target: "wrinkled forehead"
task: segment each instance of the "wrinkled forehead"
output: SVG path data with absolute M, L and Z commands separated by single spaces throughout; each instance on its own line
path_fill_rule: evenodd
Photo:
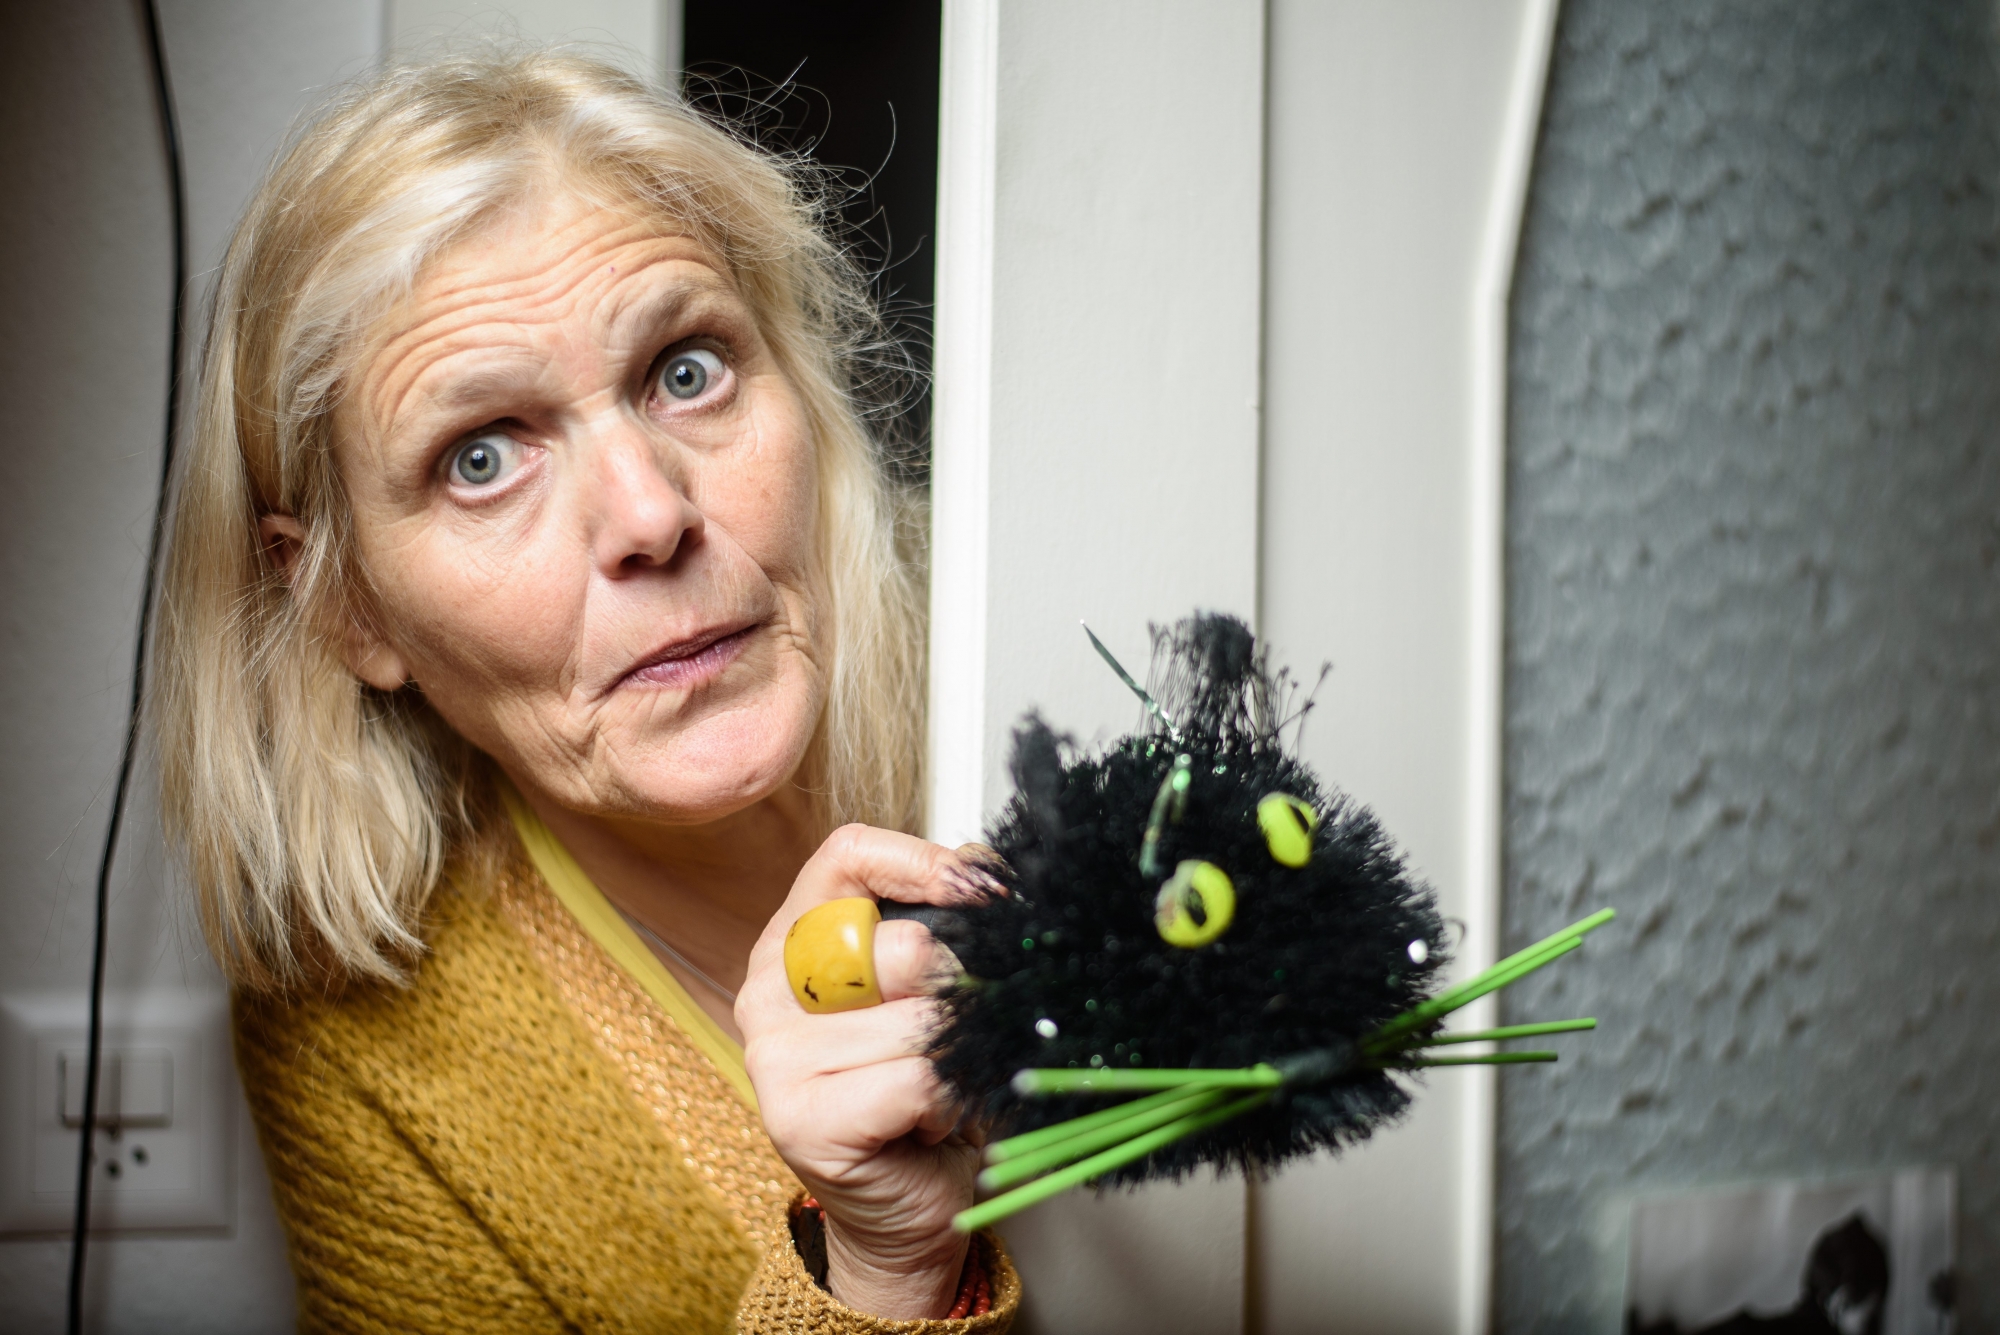
M 697 245 L 714 273 L 734 289 L 756 334 L 765 338 L 788 324 L 792 303 L 787 265 L 797 248 L 781 200 L 696 155 L 660 152 L 579 153 L 570 145 L 526 137 L 415 163 L 391 150 L 377 172 L 353 164 L 320 173 L 258 227 L 240 270 L 241 299 L 234 302 L 234 376 L 242 390 L 238 433 L 259 505 L 286 511 L 312 507 L 319 460 L 352 418 L 353 398 L 383 344 L 405 326 L 414 301 L 433 282 L 502 238 L 570 224 L 592 211 L 612 211 L 656 235 L 681 237 Z
M 522 349 L 553 348 L 564 338 L 611 339 L 645 335 L 642 330 L 691 307 L 737 312 L 732 322 L 759 323 L 742 298 L 723 255 L 679 219 L 575 191 L 545 192 L 494 213 L 438 250 L 391 302 L 385 303 L 351 351 L 340 417 L 349 428 L 378 415 L 384 390 L 400 395 L 385 382 L 404 380 L 439 354 L 490 343 Z
M 735 291 L 734 277 L 725 254 L 699 226 L 664 209 L 567 182 L 552 181 L 496 206 L 435 249 L 400 288 L 381 303 L 359 348 L 362 362 L 415 323 L 431 317 L 437 309 L 477 297 L 528 304 L 555 296 L 603 263 L 603 277 L 618 277 L 621 256 L 655 262 L 668 259 L 690 263 L 708 271 L 711 282 Z
M 506 416 L 578 402 L 622 382 L 655 357 L 667 330 L 699 327 L 746 353 L 761 343 L 750 310 L 694 239 L 614 212 L 564 210 L 501 227 L 448 255 L 384 321 L 336 417 L 334 441 L 348 446 L 437 438 L 478 425 L 470 417 Z

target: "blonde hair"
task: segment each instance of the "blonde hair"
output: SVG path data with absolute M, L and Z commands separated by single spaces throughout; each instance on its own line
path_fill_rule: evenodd
M 820 475 L 820 582 L 831 613 L 828 700 L 803 772 L 827 829 L 853 819 L 914 832 L 921 820 L 924 688 L 919 511 L 911 490 L 891 483 L 867 424 L 866 395 L 885 344 L 861 273 L 830 236 L 825 199 L 807 168 L 752 147 L 618 69 L 576 56 L 540 51 L 449 58 L 388 70 L 353 88 L 293 138 L 246 209 L 219 274 L 190 439 L 178 470 L 160 608 L 152 718 L 160 753 L 166 827 L 189 868 L 209 945 L 234 981 L 253 988 L 288 985 L 314 970 L 397 979 L 420 946 L 420 914 L 447 861 L 492 825 L 482 761 L 409 690 L 385 694 L 362 685 L 339 654 L 344 618 L 366 615 L 365 576 L 352 561 L 349 517 L 333 461 L 332 414 L 376 323 L 444 249 L 552 180 L 690 232 L 722 257 L 805 407 Z M 288 575 L 259 540 L 259 517 L 273 512 L 298 517 L 307 536 Z

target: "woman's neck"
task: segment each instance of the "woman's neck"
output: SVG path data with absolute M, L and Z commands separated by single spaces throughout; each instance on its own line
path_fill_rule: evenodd
M 708 1015 L 740 1042 L 729 994 L 740 990 L 752 948 L 817 845 L 815 812 L 808 794 L 789 784 L 745 810 L 700 826 L 668 826 L 576 813 L 524 787 L 523 797 L 612 904 L 661 939 L 681 960 L 663 956 L 661 960 Z

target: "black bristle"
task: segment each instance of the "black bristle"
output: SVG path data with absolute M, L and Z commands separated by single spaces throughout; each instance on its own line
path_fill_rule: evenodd
M 1445 933 L 1430 890 L 1414 878 L 1370 811 L 1324 786 L 1281 742 L 1290 678 L 1272 674 L 1249 629 L 1232 617 L 1200 614 L 1156 635 L 1151 688 L 1176 732 L 1151 724 L 1099 753 L 1085 754 L 1033 716 L 1015 733 L 1014 796 L 989 832 L 1009 893 L 962 913 L 944 934 L 969 978 L 946 995 L 946 1021 L 932 1052 L 940 1074 L 1004 1136 L 1106 1106 L 1101 1096 L 1022 1098 L 1009 1085 L 1016 1070 L 1035 1067 L 1240 1067 L 1329 1051 L 1349 1052 L 1379 1026 L 1424 999 L 1447 960 Z M 1271 1104 L 1108 1174 L 1106 1182 L 1178 1176 L 1204 1163 L 1268 1168 L 1318 1149 L 1352 1144 L 1404 1111 L 1411 1096 L 1393 1073 L 1363 1067 L 1289 1092 Z M 1236 917 L 1219 940 L 1191 950 L 1169 945 L 1154 927 L 1154 903 L 1163 878 L 1142 876 L 1138 857 L 1156 794 L 1179 753 L 1193 760 L 1184 816 L 1161 831 L 1162 866 L 1197 857 L 1223 868 L 1236 886 Z M 1274 860 L 1256 817 L 1258 800 L 1276 791 L 1304 800 L 1320 813 L 1309 865 L 1294 870 Z M 1422 940 L 1421 962 L 1412 962 L 1410 944 Z

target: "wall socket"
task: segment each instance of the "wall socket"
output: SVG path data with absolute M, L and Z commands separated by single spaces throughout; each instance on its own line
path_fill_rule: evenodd
M 217 1229 L 231 1224 L 234 1102 L 226 997 L 175 993 L 110 995 L 106 1000 L 91 1212 L 93 1231 Z M 0 1234 L 65 1232 L 72 1226 L 88 1034 L 87 997 L 76 993 L 0 997 L 0 1213 Z

